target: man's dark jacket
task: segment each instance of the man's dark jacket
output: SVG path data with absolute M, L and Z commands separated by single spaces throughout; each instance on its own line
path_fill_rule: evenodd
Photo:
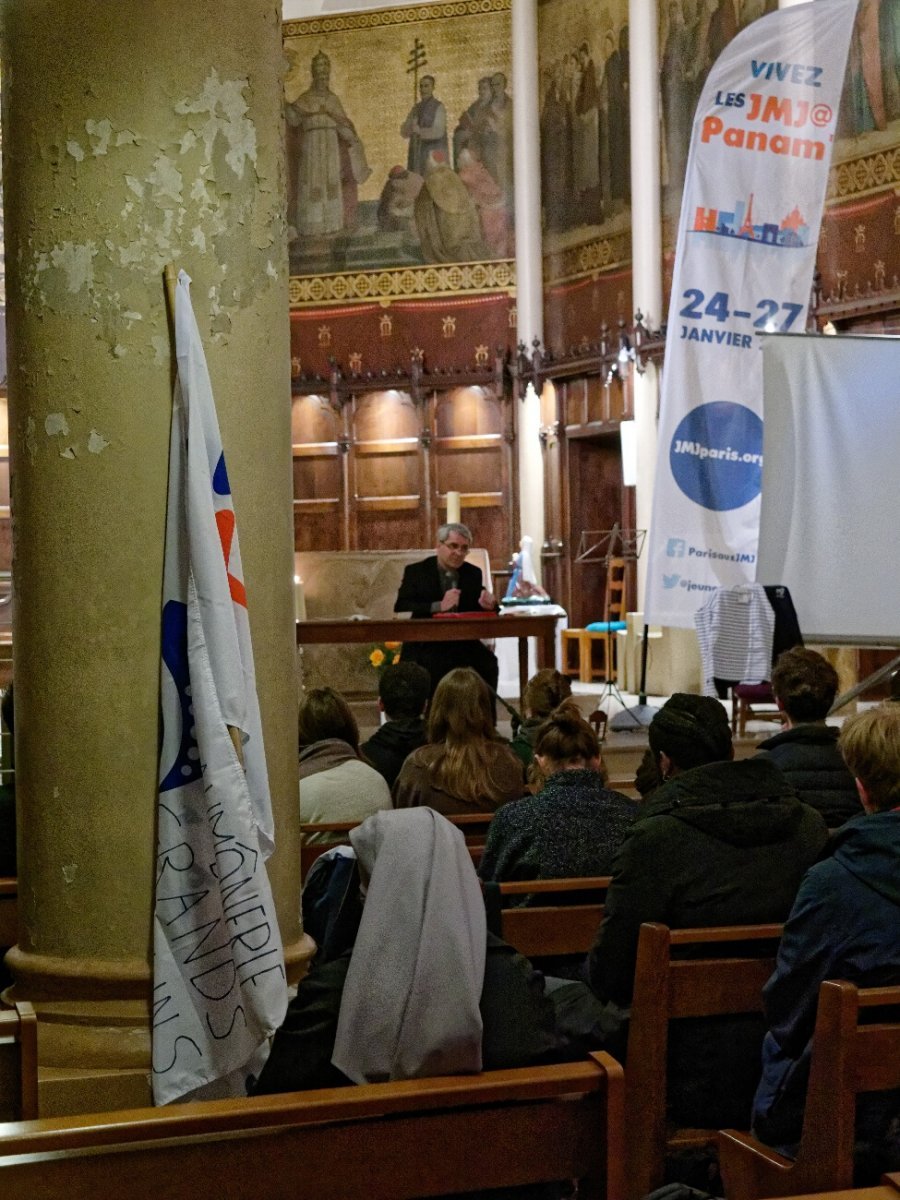
M 496 657 L 480 640 L 445 642 L 404 642 L 402 654 L 407 661 L 417 662 L 428 670 L 431 676 L 432 692 L 441 678 L 456 667 L 472 667 L 495 692 L 499 671 Z M 394 608 L 395 612 L 410 612 L 414 618 L 432 617 L 432 605 L 442 599 L 445 589 L 440 575 L 437 556 L 431 556 L 420 562 L 409 564 L 405 569 Z M 457 612 L 484 613 L 478 602 L 484 587 L 481 569 L 464 561 L 458 569 L 458 583 L 460 594 Z
M 753 1107 L 753 1129 L 763 1141 L 787 1149 L 799 1139 L 808 1081 L 810 1043 L 814 1027 L 819 987 L 825 979 L 844 979 L 865 987 L 900 983 L 900 812 L 861 814 L 845 824 L 831 839 L 830 856 L 810 869 L 803 880 L 780 944 L 775 971 L 763 991 L 769 1031 L 764 1041 L 762 1074 Z M 875 1121 L 881 1105 L 869 1105 L 867 1114 L 859 1104 L 857 1131 L 861 1114 Z M 900 1097 L 894 1097 L 894 1111 L 900 1115 Z
M 820 723 L 804 723 L 782 731 L 760 743 L 759 751 L 767 754 L 798 793 L 800 799 L 822 813 L 828 828 L 836 828 L 860 813 L 860 802 L 853 777 L 846 766 L 837 745 L 839 729 Z
M 426 743 L 425 722 L 422 717 L 393 719 L 387 720 L 361 748 L 362 752 L 375 769 L 384 777 L 390 787 L 392 787 L 407 756 Z
M 603 922 L 589 960 L 590 984 L 601 999 L 627 1008 L 631 1000 L 640 923 L 659 922 L 675 928 L 779 922 L 786 919 L 805 871 L 818 858 L 828 839 L 822 815 L 800 802 L 777 768 L 764 758 L 715 763 L 687 770 L 659 788 L 642 807 L 615 861 Z M 680 1123 L 710 1127 L 745 1125 L 758 1069 L 763 1023 L 754 1017 L 728 1017 L 678 1022 L 670 1040 L 669 1104 Z
M 445 590 L 441 580 L 437 556 L 431 556 L 420 562 L 411 564 L 405 568 L 397 599 L 394 606 L 394 612 L 410 612 L 415 618 L 423 618 L 432 616 L 432 604 L 441 600 Z M 484 586 L 481 569 L 463 561 L 458 570 L 460 596 L 458 612 L 480 612 L 479 599 Z

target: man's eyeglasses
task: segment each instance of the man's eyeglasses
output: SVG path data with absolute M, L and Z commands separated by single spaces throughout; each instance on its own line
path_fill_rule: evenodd
M 468 555 L 469 551 L 469 546 L 465 544 L 451 541 L 447 541 L 443 543 L 451 550 L 461 554 L 464 556 Z

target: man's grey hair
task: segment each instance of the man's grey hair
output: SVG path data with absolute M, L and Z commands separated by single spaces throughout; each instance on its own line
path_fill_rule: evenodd
M 456 533 L 463 537 L 471 547 L 472 541 L 472 534 L 469 528 L 465 525 L 461 523 L 444 523 L 438 529 L 437 534 L 438 542 L 442 544 L 447 541 L 451 534 Z

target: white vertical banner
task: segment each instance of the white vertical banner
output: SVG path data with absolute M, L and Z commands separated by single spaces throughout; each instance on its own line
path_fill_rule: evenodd
M 649 542 L 645 610 L 651 623 L 691 627 L 694 612 L 710 590 L 755 580 L 763 454 L 761 332 L 804 330 L 844 72 L 857 0 L 816 0 L 765 15 L 737 34 L 710 70 L 695 116 L 680 217 L 662 380 L 657 469 Z
M 154 933 L 154 984 L 152 1058 L 154 1102 L 160 1105 L 187 1096 L 205 1085 L 215 1085 L 216 1095 L 243 1094 L 247 1066 L 284 1018 L 287 1002 L 283 949 L 265 862 L 273 847 L 273 823 L 238 538 L 225 461 L 202 343 L 191 305 L 188 276 L 181 271 L 176 288 L 175 331 L 178 370 L 172 420 L 163 597 L 160 703 L 162 715 Z

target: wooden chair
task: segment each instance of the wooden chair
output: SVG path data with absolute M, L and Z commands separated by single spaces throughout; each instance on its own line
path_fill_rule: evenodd
M 580 645 L 580 682 L 591 682 L 596 679 L 608 680 L 614 675 L 616 663 L 616 633 L 610 626 L 625 623 L 627 608 L 627 571 L 625 559 L 619 558 L 610 558 L 607 565 L 607 572 L 603 624 L 605 628 L 598 630 L 585 629 L 581 634 Z M 595 652 L 597 648 L 602 652 L 599 664 Z
M 16 944 L 18 936 L 17 897 L 17 877 L 0 877 L 0 950 Z
M 771 707 L 775 705 L 775 697 L 770 683 L 765 682 L 757 684 L 740 683 L 732 687 L 732 736 L 746 736 L 746 726 L 749 719 L 783 724 L 783 714 L 779 709 Z M 771 706 L 766 708 L 759 708 L 760 704 Z
M 762 988 L 774 969 L 774 954 L 764 944 L 781 938 L 782 925 L 741 926 L 675 930 L 658 923 L 644 923 L 640 931 L 629 1032 L 626 1071 L 626 1134 L 629 1198 L 637 1200 L 663 1184 L 666 1152 L 703 1146 L 715 1142 L 715 1129 L 671 1129 L 667 1121 L 667 1057 L 670 1021 L 686 1018 L 762 1012 Z M 687 949 L 692 953 L 727 944 L 730 957 L 672 958 L 672 948 Z
M 0 1122 L 35 1119 L 38 1115 L 37 1066 L 37 1020 L 32 1004 L 18 1001 L 12 1009 L 0 1009 Z
M 609 558 L 607 568 L 603 623 L 606 629 L 596 630 L 577 628 L 563 630 L 561 636 L 562 674 L 573 676 L 577 674 L 580 682 L 589 683 L 598 678 L 607 679 L 615 668 L 615 633 L 609 625 L 624 622 L 627 609 L 627 570 L 625 560 L 621 558 Z M 601 663 L 596 662 L 594 652 L 597 645 L 602 651 Z M 573 646 L 577 647 L 577 663 L 573 663 L 571 652 Z
M 720 1164 L 729 1200 L 754 1200 L 758 1197 L 777 1197 L 852 1187 L 856 1098 L 859 1093 L 900 1088 L 900 986 L 860 989 L 846 981 L 825 981 L 820 987 L 810 1066 L 809 1083 L 801 1137 L 796 1160 L 787 1159 L 749 1135 L 730 1130 L 720 1133 Z M 860 1025 L 860 1013 L 888 1007 L 894 1008 L 893 1019 Z
M 399 1200 L 573 1178 L 580 1179 L 579 1196 L 587 1200 L 624 1200 L 623 1081 L 620 1064 L 604 1053 L 577 1063 L 240 1099 L 41 1120 L 0 1126 L 0 1194 L 37 1200 L 94 1200 L 103 1196 L 124 1196 L 131 1200 L 242 1200 L 259 1194 L 274 1200 Z

